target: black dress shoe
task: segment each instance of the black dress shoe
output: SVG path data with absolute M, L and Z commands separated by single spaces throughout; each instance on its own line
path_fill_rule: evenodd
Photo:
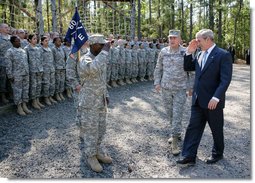
M 217 162 L 222 159 L 223 159 L 223 155 L 219 156 L 216 156 L 212 157 L 205 162 L 208 164 L 213 164 Z
M 180 165 L 184 165 L 191 166 L 195 165 L 196 161 L 195 158 L 193 158 L 185 157 L 185 158 L 181 160 L 177 160 L 176 163 Z

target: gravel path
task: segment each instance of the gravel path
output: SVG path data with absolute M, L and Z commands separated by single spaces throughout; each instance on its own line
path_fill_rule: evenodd
M 40 111 L 33 110 L 33 114 L 25 117 L 18 116 L 14 111 L 0 116 L 0 177 L 17 178 L 130 178 L 225 178 L 251 179 L 251 142 L 250 119 L 250 67 L 245 65 L 235 65 L 231 85 L 227 93 L 227 98 L 225 112 L 225 152 L 223 160 L 213 165 L 207 165 L 204 160 L 210 156 L 212 141 L 212 135 L 207 125 L 198 152 L 197 164 L 193 167 L 183 168 L 176 166 L 176 160 L 180 158 L 170 154 L 170 147 L 166 140 L 169 138 L 169 125 L 166 118 L 160 95 L 153 92 L 153 82 L 147 82 L 139 83 L 112 89 L 110 89 L 110 93 L 111 103 L 109 108 L 107 132 L 103 143 L 109 153 L 113 159 L 113 164 L 109 165 L 103 165 L 104 169 L 103 173 L 95 173 L 89 169 L 85 163 L 84 157 L 82 153 L 83 144 L 78 137 L 78 130 L 74 121 L 75 113 L 72 100 L 67 100 L 59 104 L 48 107 Z M 184 113 L 183 122 L 183 132 L 185 132 L 190 113 L 190 107 L 191 99 L 188 97 Z

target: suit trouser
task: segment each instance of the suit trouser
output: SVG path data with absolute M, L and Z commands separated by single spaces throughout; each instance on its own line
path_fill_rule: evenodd
M 182 152 L 182 156 L 184 157 L 188 157 L 195 158 L 197 154 L 197 150 L 203 134 L 206 123 L 208 121 L 209 126 L 211 130 L 214 142 L 212 150 L 212 156 L 214 157 L 223 155 L 224 148 L 224 144 L 223 125 L 224 125 L 223 110 L 222 108 L 216 108 L 215 110 L 211 110 L 203 108 L 202 108 L 198 105 L 197 101 L 196 104 L 191 107 L 191 115 L 188 127 L 187 128 L 184 140 Z

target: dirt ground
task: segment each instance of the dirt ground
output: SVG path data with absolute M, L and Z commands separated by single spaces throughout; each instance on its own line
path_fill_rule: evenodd
M 86 164 L 82 151 L 84 147 L 78 136 L 78 129 L 74 121 L 75 115 L 75 111 L 72 100 L 67 100 L 56 105 L 47 107 L 40 111 L 33 110 L 33 114 L 23 117 L 17 115 L 14 111 L 0 115 L 0 177 L 11 178 L 66 178 L 70 179 L 89 178 L 133 178 L 137 179 L 142 178 L 173 178 L 177 179 L 181 178 L 202 179 L 251 179 L 251 128 L 250 117 L 251 113 L 250 86 L 250 66 L 244 65 L 234 64 L 234 68 L 232 81 L 227 93 L 227 97 L 225 111 L 225 148 L 224 159 L 213 165 L 207 165 L 204 160 L 210 156 L 212 145 L 212 135 L 207 125 L 198 150 L 197 161 L 195 167 L 181 168 L 176 165 L 176 162 L 181 156 L 174 157 L 170 152 L 170 147 L 167 141 L 169 134 L 170 127 L 166 118 L 165 111 L 162 102 L 161 95 L 154 92 L 153 82 L 142 82 L 110 89 L 110 103 L 107 124 L 107 131 L 103 143 L 108 153 L 113 159 L 112 165 L 103 165 L 104 171 L 101 173 L 96 173 L 90 170 Z M 191 98 L 187 98 L 183 119 L 183 136 L 189 119 Z

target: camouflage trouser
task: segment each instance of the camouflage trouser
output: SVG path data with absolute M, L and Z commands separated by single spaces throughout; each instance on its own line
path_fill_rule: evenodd
M 64 92 L 65 88 L 65 70 L 63 69 L 57 69 L 55 72 L 55 80 L 56 78 L 55 83 L 56 83 L 55 88 L 55 93 L 60 93 Z
M 149 76 L 153 76 L 154 68 L 154 63 L 152 62 L 148 62 L 147 66 L 146 75 Z
M 79 128 L 84 139 L 84 150 L 85 156 L 90 157 L 96 155 L 98 151 L 99 152 L 103 153 L 103 151 L 100 147 L 103 137 L 106 131 L 106 113 L 105 108 L 97 109 L 90 109 L 79 107 L 77 111 L 77 120 Z
M 42 89 L 42 95 L 45 97 L 53 96 L 55 92 L 55 72 L 50 72 L 52 73 L 43 73 Z
M 131 65 L 132 67 L 131 63 L 126 63 L 125 66 L 125 78 L 131 78 L 132 76 L 132 70 L 130 69 L 132 69 Z
M 163 101 L 169 120 L 171 128 L 171 135 L 174 136 L 178 136 L 181 134 L 182 128 L 182 123 L 181 125 L 182 120 L 184 105 L 186 101 L 186 90 L 171 90 L 162 88 L 162 95 Z
M 30 73 L 29 91 L 30 99 L 33 99 L 41 97 L 42 81 L 43 72 L 38 72 L 34 73 Z
M 112 65 L 111 78 L 111 80 L 115 81 L 118 80 L 118 75 L 119 65 L 115 63 L 113 64 Z
M 139 64 L 139 77 L 143 78 L 144 76 L 145 78 L 146 72 L 146 62 L 143 62 Z
M 139 71 L 138 67 L 138 63 L 132 63 L 132 78 L 136 78 L 138 75 L 138 69 Z
M 6 72 L 6 68 L 2 66 L 0 66 L 0 93 L 6 93 L 7 91 L 7 86 L 6 79 L 7 81 Z
M 13 93 L 14 104 L 16 105 L 20 104 L 24 102 L 28 102 L 29 100 L 29 94 L 28 96 L 29 90 L 29 75 L 24 75 L 26 76 L 14 76 L 14 81 L 10 84 L 12 85 Z
M 107 73 L 106 82 L 109 82 L 111 78 L 112 66 L 112 64 L 107 64 Z
M 120 63 L 119 66 L 118 75 L 119 73 L 118 78 L 119 79 L 124 79 L 125 75 L 125 63 Z

